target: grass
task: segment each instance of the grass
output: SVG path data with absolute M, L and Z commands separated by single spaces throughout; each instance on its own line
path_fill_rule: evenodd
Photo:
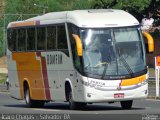
M 154 81 L 148 81 L 149 88 L 150 87 L 155 87 L 156 86 L 156 82 Z
M 149 76 L 151 77 L 155 77 L 155 69 L 153 68 L 149 68 Z
M 7 76 L 6 78 L 6 74 L 0 73 L 0 84 L 5 83 Z

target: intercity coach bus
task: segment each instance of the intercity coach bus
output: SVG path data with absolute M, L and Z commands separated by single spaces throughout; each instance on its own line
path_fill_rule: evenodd
M 49 13 L 22 21 L 17 21 L 9 23 L 7 30 L 8 47 L 7 51 L 8 71 L 10 86 L 10 93 L 12 97 L 19 99 L 24 99 L 28 107 L 38 107 L 43 106 L 45 102 L 60 101 L 69 102 L 69 109 L 76 109 L 83 106 L 83 107 L 89 103 L 97 103 L 104 102 L 109 103 L 116 102 L 120 102 L 123 109 L 128 109 L 132 108 L 133 100 L 146 98 L 148 94 L 148 74 L 147 70 L 145 52 L 153 52 L 154 48 L 152 37 L 147 33 L 141 31 L 139 22 L 130 14 L 122 10 L 106 9 L 100 9 L 94 10 L 80 10 L 57 12 Z M 145 49 L 145 45 L 147 46 L 147 50 Z

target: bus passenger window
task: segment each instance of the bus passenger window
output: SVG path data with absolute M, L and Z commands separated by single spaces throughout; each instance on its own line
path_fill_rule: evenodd
M 62 51 L 64 53 L 68 56 L 69 56 L 69 54 L 67 40 L 66 34 L 65 25 L 60 25 L 58 26 L 57 27 L 57 45 L 58 43 L 57 47 L 58 45 L 58 50 Z
M 46 31 L 45 27 L 39 27 L 41 28 L 37 28 L 37 50 L 46 50 Z
M 26 49 L 26 33 L 25 29 L 19 29 L 18 32 L 18 51 L 25 51 Z
M 28 51 L 32 51 L 35 50 L 35 28 L 28 28 L 27 31 L 27 49 Z
M 47 28 L 47 50 L 52 50 L 56 49 L 56 27 L 54 26 L 50 26 L 48 27 Z
M 17 30 L 15 29 L 9 29 L 7 33 L 9 34 L 7 34 L 8 40 L 8 44 L 9 50 L 14 51 L 16 51 L 16 44 L 17 34 Z
M 58 31 L 58 49 L 64 49 L 62 50 L 67 49 L 68 49 L 67 40 L 65 27 L 66 26 L 62 25 L 57 27 Z

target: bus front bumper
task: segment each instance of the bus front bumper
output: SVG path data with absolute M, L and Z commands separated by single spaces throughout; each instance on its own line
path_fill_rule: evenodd
M 129 100 L 142 99 L 147 98 L 148 94 L 148 83 L 145 84 L 136 88 L 126 89 L 128 90 L 123 89 L 123 88 L 120 90 L 98 90 L 94 88 L 85 86 L 84 89 L 83 93 L 79 97 L 79 102 L 93 102 L 91 103 L 96 102 L 112 102 L 125 101 Z

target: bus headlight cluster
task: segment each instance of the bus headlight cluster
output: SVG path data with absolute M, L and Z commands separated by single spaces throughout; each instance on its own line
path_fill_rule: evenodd
M 89 86 L 89 82 L 86 82 L 81 79 L 81 81 L 82 85 Z

